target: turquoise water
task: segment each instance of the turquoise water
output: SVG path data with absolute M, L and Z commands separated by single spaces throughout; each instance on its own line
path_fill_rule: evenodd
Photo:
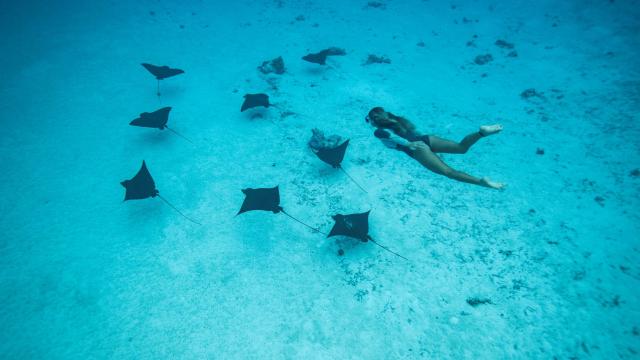
M 0 131 L 0 359 L 21 359 L 640 359 L 639 258 L 640 204 L 640 2 L 631 0 L 601 1 L 319 1 L 266 1 L 4 2 L 0 5 L 1 44 Z M 457 182 L 428 171 L 410 157 L 383 146 L 363 118 L 376 105 L 414 121 L 419 130 L 457 141 L 483 124 L 502 123 L 502 133 L 481 140 L 465 155 L 444 154 L 441 158 L 455 169 L 509 184 L 503 192 Z M 410 260 L 405 261 L 372 244 L 344 237 L 325 238 L 281 214 L 253 211 L 236 217 L 244 198 L 241 188 L 280 187 L 281 205 L 290 214 L 325 233 L 334 225 L 331 215 L 371 211 L 369 235 Z M 307 146 L 313 128 L 351 140 L 342 166 L 367 192 L 362 191 L 342 172 L 320 162 Z M 144 159 L 162 196 L 201 226 L 187 220 L 157 198 L 125 202 L 121 181 L 134 177 Z M 193 144 L 168 131 L 128 126 L 135 117 L 171 105 L 169 125 Z M 157 97 L 155 80 L 140 63 L 175 66 L 186 73 L 163 80 Z M 276 107 L 239 112 L 245 93 L 267 93 Z M 302 61 L 301 56 L 332 47 L 344 48 L 346 55 L 329 57 L 325 66 Z M 263 75 L 256 67 L 281 55 L 287 71 Z M 391 62 L 366 64 L 370 54 Z

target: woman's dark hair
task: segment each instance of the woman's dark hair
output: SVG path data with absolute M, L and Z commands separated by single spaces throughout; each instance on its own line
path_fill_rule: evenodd
M 367 118 L 373 125 L 379 128 L 385 128 L 391 130 L 398 135 L 403 135 L 407 133 L 415 131 L 415 125 L 405 118 L 391 113 L 387 111 L 388 117 L 396 121 L 397 122 L 391 122 L 385 119 L 376 118 L 375 116 L 385 111 L 382 107 L 373 107 L 369 112 Z

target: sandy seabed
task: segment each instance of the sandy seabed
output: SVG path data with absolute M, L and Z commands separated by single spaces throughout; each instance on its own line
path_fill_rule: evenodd
M 631 359 L 640 357 L 639 261 L 640 205 L 640 1 L 600 1 L 279 1 L 16 2 L 1 5 L 0 151 L 0 357 L 4 359 L 417 359 Z M 409 118 L 424 132 L 458 140 L 485 123 L 503 123 L 503 133 L 480 141 L 466 155 L 442 155 L 453 168 L 508 183 L 504 192 L 458 183 L 430 172 L 406 156 L 383 147 L 362 118 L 376 105 Z M 242 188 L 280 186 L 282 207 L 323 232 L 332 227 L 331 214 L 370 211 L 371 237 L 411 259 L 405 262 L 378 247 L 342 237 L 328 239 L 280 215 L 256 211 L 235 217 L 243 199 Z M 368 191 L 363 193 L 342 173 L 317 160 L 306 144 L 314 127 L 352 140 L 342 167 Z M 145 159 L 161 194 L 203 226 L 193 225 L 157 199 L 123 203 L 120 182 L 133 176 Z M 170 126 L 194 141 L 194 145 L 168 132 L 127 126 L 140 113 L 172 105 Z M 145 62 L 184 68 L 185 74 L 162 81 L 160 98 L 155 93 L 155 80 L 139 64 Z M 276 107 L 239 113 L 243 93 L 268 93 Z M 347 55 L 331 57 L 325 67 L 301 61 L 303 55 L 333 46 L 345 49 Z M 286 73 L 263 75 L 256 66 L 282 55 Z M 364 65 L 370 54 L 387 57 L 390 63 Z

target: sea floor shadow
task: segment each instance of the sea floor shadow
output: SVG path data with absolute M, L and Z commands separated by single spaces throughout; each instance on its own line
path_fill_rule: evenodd
M 172 101 L 177 98 L 181 98 L 184 93 L 184 88 L 179 86 L 164 85 L 161 81 L 160 88 L 160 96 L 157 97 L 161 100 L 170 101 Z
M 310 67 L 305 69 L 304 71 L 306 74 L 314 76 L 323 75 L 326 73 L 328 68 L 325 66 L 321 66 L 323 67 L 317 66 L 319 67 Z
M 148 144 L 156 145 L 163 144 L 172 143 L 171 137 L 175 136 L 166 130 L 161 130 L 149 129 L 151 130 L 139 136 L 139 141 Z
M 265 119 L 269 117 L 269 110 L 264 108 L 259 108 L 257 109 L 253 108 L 255 109 L 250 109 L 244 112 L 243 113 L 244 118 L 250 121 Z

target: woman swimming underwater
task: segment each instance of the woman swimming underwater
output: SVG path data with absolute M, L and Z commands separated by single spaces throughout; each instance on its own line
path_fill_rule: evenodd
M 452 169 L 439 158 L 435 153 L 444 153 L 463 154 L 467 152 L 469 148 L 481 138 L 498 133 L 503 129 L 500 124 L 480 126 L 479 131 L 468 135 L 459 143 L 441 138 L 433 135 L 422 135 L 417 132 L 413 124 L 409 120 L 386 111 L 381 107 L 375 107 L 368 114 L 365 120 L 378 129 L 373 134 L 387 146 L 405 152 L 429 170 L 455 180 L 468 183 L 496 189 L 503 189 L 505 184 L 492 181 L 485 177 L 478 178 L 457 170 Z M 389 132 L 383 129 L 389 129 L 402 139 L 394 138 Z

